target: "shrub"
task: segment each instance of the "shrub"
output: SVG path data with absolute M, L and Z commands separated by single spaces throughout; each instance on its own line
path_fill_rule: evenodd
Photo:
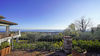
M 1 45 L 1 49 L 5 48 L 10 45 L 9 44 L 8 42 L 2 42 Z
M 75 47 L 71 49 L 74 50 L 80 53 L 82 53 L 86 51 L 85 49 L 81 49 L 81 48 L 77 46 L 73 46 Z
M 72 47 L 74 48 L 76 46 L 80 47 L 82 49 L 86 49 L 89 53 L 91 51 L 96 52 L 94 51 L 99 52 L 100 52 L 99 49 L 100 51 L 100 42 L 97 40 L 93 41 L 91 40 L 85 41 L 87 40 L 73 40 L 72 43 L 73 43 Z
M 42 50 L 52 50 L 53 45 L 52 44 L 51 42 L 37 42 L 35 48 L 35 49 Z
M 61 42 L 57 42 L 53 44 L 55 49 L 58 50 L 62 50 L 63 46 L 63 41 L 59 41 Z
M 18 43 L 14 42 L 14 49 L 19 49 L 23 50 L 34 49 L 36 47 L 34 45 L 27 43 Z

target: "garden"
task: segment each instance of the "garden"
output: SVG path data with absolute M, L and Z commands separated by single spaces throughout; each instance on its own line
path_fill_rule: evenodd
M 39 34 L 41 33 L 39 32 L 22 32 L 22 37 L 20 37 L 18 42 L 16 42 L 16 39 L 13 39 L 13 49 L 10 55 L 9 53 L 7 56 L 11 56 L 11 54 L 14 55 L 13 53 L 15 53 L 15 55 L 19 56 L 18 55 L 17 53 L 16 55 L 16 51 L 18 54 L 20 51 L 20 55 L 22 53 L 24 56 L 23 52 L 27 53 L 30 54 L 28 53 L 34 54 L 34 56 L 38 55 L 41 56 L 42 55 L 49 56 L 51 55 L 51 56 L 55 55 L 59 55 L 62 56 L 60 55 L 66 56 L 66 53 L 64 53 L 63 48 L 63 38 L 61 37 L 63 37 L 62 33 L 57 34 L 55 35 L 51 35 L 44 33 Z M 35 52 L 38 53 L 38 54 L 35 54 Z M 39 54 L 40 54 L 42 54 L 40 55 Z

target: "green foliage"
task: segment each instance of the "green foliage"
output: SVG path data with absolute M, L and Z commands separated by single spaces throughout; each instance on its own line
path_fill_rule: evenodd
M 63 42 L 65 41 L 59 41 L 61 42 L 57 42 L 53 44 L 55 49 L 58 50 L 62 50 L 63 46 Z
M 81 49 L 80 47 L 76 46 L 75 46 L 71 49 L 76 51 L 78 51 L 76 52 L 82 53 L 86 51 L 85 49 Z
M 52 42 L 51 42 L 37 42 L 35 48 L 35 49 L 42 50 L 54 50 L 52 49 L 53 47 L 52 43 L 53 44 Z
M 96 40 L 100 40 L 100 30 L 96 31 L 95 31 L 93 35 L 94 39 Z
M 64 36 L 71 36 L 76 38 L 79 37 L 79 32 L 77 31 L 72 31 L 69 29 L 65 29 L 64 32 Z
M 100 48 L 100 42 L 97 40 L 93 41 L 91 40 L 85 41 L 87 40 L 73 40 L 72 43 L 73 43 L 72 47 L 74 48 L 76 46 L 81 47 L 79 48 L 84 49 L 88 51 L 94 51 L 99 52 Z
M 22 43 L 24 42 L 18 43 L 14 42 L 14 49 L 26 50 L 30 50 L 28 49 L 33 50 L 33 49 L 40 50 L 47 50 L 48 51 L 53 50 L 51 51 L 58 50 L 62 50 L 63 46 L 63 41 L 57 42 L 45 42 L 39 41 L 41 42 L 37 42 L 27 43 Z M 20 39 L 20 41 L 21 41 L 21 40 Z
M 74 25 L 73 23 L 69 25 L 69 29 L 72 31 L 75 31 L 75 23 Z
M 36 47 L 34 45 L 27 43 L 18 43 L 14 42 L 14 49 L 19 49 L 23 50 L 34 49 Z
M 74 39 L 85 40 L 93 40 L 94 39 L 92 34 L 90 33 L 92 32 L 79 32 L 79 37 L 74 37 Z
M 0 49 L 7 48 L 5 47 L 9 46 L 9 42 L 2 42 L 0 48 Z
M 36 32 L 23 32 L 22 35 L 22 37 L 18 39 L 23 40 L 29 40 L 29 42 L 41 41 L 45 41 L 50 42 L 55 41 L 58 42 L 56 41 L 61 41 L 63 36 L 64 36 L 62 33 L 56 34 L 55 35 L 46 33 Z
M 35 48 L 39 50 L 62 50 L 63 45 L 63 41 L 59 41 L 61 42 L 54 42 L 56 43 L 50 42 L 37 42 Z
M 72 54 L 68 54 L 70 55 L 66 55 L 68 56 L 72 56 Z

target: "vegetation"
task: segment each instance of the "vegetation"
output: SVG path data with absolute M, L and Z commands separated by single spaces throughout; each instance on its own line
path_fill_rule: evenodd
M 87 40 L 73 40 L 73 45 L 72 46 L 73 46 L 73 48 L 74 48 L 81 51 L 87 50 L 89 52 L 93 51 L 93 52 L 100 52 L 99 50 L 100 50 L 100 42 L 98 40 L 92 41 L 92 40 L 89 40 L 87 41 Z M 76 47 L 76 48 L 75 47 Z M 78 48 L 78 49 L 77 48 Z M 79 49 L 80 48 L 80 49 Z
M 8 46 L 10 46 L 8 42 L 2 42 L 0 46 L 0 50 L 7 47 Z
M 77 52 L 81 53 L 85 51 L 90 52 L 99 52 L 100 53 L 99 49 L 100 51 L 100 25 L 99 25 L 96 27 L 90 27 L 90 25 L 91 25 L 89 20 L 87 20 L 83 17 L 79 20 L 75 21 L 75 23 L 70 24 L 66 30 L 65 28 L 64 35 L 71 36 L 72 36 L 73 40 L 72 42 L 72 46 L 73 48 L 72 49 L 77 51 Z M 86 29 L 89 28 L 89 30 Z
M 22 34 L 22 38 L 21 36 L 20 40 L 29 40 L 30 42 L 41 41 L 45 41 L 49 42 L 56 41 L 62 41 L 63 34 L 61 33 L 54 35 L 49 34 L 45 33 L 35 32 L 23 32 Z
M 73 23 L 69 25 L 67 29 L 64 30 L 64 32 L 56 34 L 52 34 L 41 32 L 43 33 L 39 32 L 22 32 L 22 35 L 20 39 L 19 43 L 14 43 L 14 48 L 17 49 L 22 49 L 24 50 L 29 49 L 33 50 L 33 49 L 37 50 L 41 50 L 52 51 L 50 50 L 55 51 L 64 49 L 63 48 L 63 38 L 61 37 L 66 36 L 72 36 L 73 39 L 72 44 L 73 44 L 72 47 L 73 47 L 72 49 L 77 51 L 77 52 L 81 53 L 85 51 L 91 52 L 89 51 L 96 52 L 100 52 L 99 49 L 100 51 L 100 41 L 99 43 L 100 39 L 100 25 L 98 25 L 98 26 L 94 28 L 92 26 L 91 30 L 87 30 L 88 27 L 89 29 L 90 25 L 91 25 L 89 20 L 86 20 L 83 16 L 80 20 L 74 21 L 77 23 Z
M 58 50 L 62 50 L 61 47 L 63 47 L 63 41 L 59 41 L 61 42 L 40 42 L 28 43 L 18 43 L 14 42 L 14 49 L 27 50 L 35 50 L 33 49 L 38 50 L 47 50 L 48 51 L 53 50 L 51 51 Z M 21 40 L 20 39 L 20 41 L 21 41 Z

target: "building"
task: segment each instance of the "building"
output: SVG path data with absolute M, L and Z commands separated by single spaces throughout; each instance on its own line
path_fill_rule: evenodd
M 10 43 L 9 44 L 14 41 L 11 40 L 15 38 L 16 38 L 17 42 L 18 40 L 18 39 L 21 35 L 20 31 L 16 32 L 17 33 L 12 33 L 10 32 L 10 28 L 9 27 L 13 25 L 19 25 L 16 23 L 12 22 L 1 19 L 0 20 L 0 26 L 5 26 L 6 28 L 5 32 L 6 31 L 7 32 L 1 33 L 0 34 L 0 46 L 1 44 L 1 43 L 6 41 Z

